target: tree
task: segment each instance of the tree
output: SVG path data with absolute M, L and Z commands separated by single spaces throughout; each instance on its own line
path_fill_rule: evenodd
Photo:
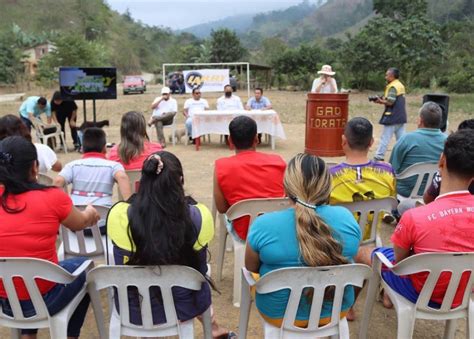
M 374 76 L 374 70 L 381 75 L 387 67 L 393 66 L 401 70 L 403 79 L 409 85 L 428 85 L 434 68 L 442 62 L 445 49 L 445 44 L 441 38 L 440 27 L 426 16 L 426 2 L 422 0 L 409 1 L 405 0 L 389 3 L 382 0 L 374 0 L 374 9 L 382 15 L 371 19 L 365 27 L 352 39 L 347 42 L 343 49 L 341 57 L 348 70 L 352 73 L 354 80 L 353 84 L 360 88 L 372 87 L 369 82 Z
M 70 66 L 93 67 L 108 65 L 108 55 L 104 46 L 100 43 L 87 41 L 80 35 L 72 34 L 74 35 L 66 35 L 59 38 L 54 41 L 55 49 L 43 57 L 40 61 L 38 66 L 39 70 L 38 75 L 40 81 L 47 81 L 57 77 L 57 73 L 56 69 L 61 66 Z
M 24 66 L 22 62 L 22 52 L 15 43 L 13 37 L 9 34 L 4 36 L 0 36 L 0 83 L 9 84 L 14 84 L 17 80 L 19 76 L 24 73 Z
M 426 0 L 399 0 L 395 1 L 377 0 L 373 0 L 373 8 L 376 12 L 384 17 L 394 19 L 399 21 L 417 16 L 426 16 L 428 7 Z
M 246 49 L 242 46 L 239 38 L 236 33 L 226 28 L 216 30 L 212 30 L 210 39 L 211 51 L 211 62 L 234 62 L 241 61 L 247 54 Z

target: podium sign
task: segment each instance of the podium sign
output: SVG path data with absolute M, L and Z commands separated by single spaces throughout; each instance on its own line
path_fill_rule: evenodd
M 306 116 L 306 124 L 305 153 L 327 157 L 335 157 L 344 155 L 342 148 L 341 140 L 348 117 L 348 105 L 349 101 L 348 94 L 330 94 L 308 93 L 307 97 Z

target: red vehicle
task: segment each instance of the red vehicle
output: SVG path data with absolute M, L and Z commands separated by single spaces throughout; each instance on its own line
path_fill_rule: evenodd
M 144 79 L 141 76 L 137 75 L 128 75 L 124 77 L 123 84 L 123 94 L 125 95 L 131 93 L 141 93 L 143 94 L 146 90 L 146 83 Z

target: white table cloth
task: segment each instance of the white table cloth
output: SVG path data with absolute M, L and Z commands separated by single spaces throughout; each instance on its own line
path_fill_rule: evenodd
M 240 115 L 246 115 L 256 120 L 258 133 L 265 133 L 271 136 L 271 141 L 272 149 L 275 149 L 275 137 L 282 139 L 287 139 L 277 112 L 273 110 L 228 110 L 224 111 L 210 110 L 200 112 L 195 112 L 192 117 L 192 137 L 195 138 L 208 134 L 212 134 L 229 135 L 229 131 L 228 127 L 230 122 L 236 117 Z

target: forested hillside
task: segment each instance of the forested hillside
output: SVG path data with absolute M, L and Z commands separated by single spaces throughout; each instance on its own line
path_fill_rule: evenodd
M 474 0 L 398 0 L 394 3 L 383 0 L 353 0 L 303 1 L 284 10 L 274 11 L 254 16 L 247 31 L 241 33 L 225 28 L 213 28 L 207 38 L 199 38 L 188 32 L 177 32 L 169 28 L 148 26 L 132 18 L 130 13 L 120 14 L 110 9 L 105 0 L 0 0 L 0 83 L 15 83 L 23 78 L 22 54 L 24 50 L 44 41 L 52 41 L 57 48 L 40 60 L 36 78 L 26 80 L 44 82 L 54 80 L 59 66 L 77 65 L 88 66 L 116 66 L 121 73 L 133 73 L 143 71 L 159 73 L 163 62 L 219 62 L 248 61 L 270 65 L 274 70 L 274 86 L 283 87 L 289 85 L 306 89 L 321 64 L 330 63 L 338 72 L 337 77 L 342 86 L 354 88 L 380 88 L 384 83 L 379 71 L 390 65 L 398 65 L 409 87 L 442 87 L 459 92 L 474 91 L 474 20 Z M 227 18 L 228 25 L 235 28 L 232 18 Z

